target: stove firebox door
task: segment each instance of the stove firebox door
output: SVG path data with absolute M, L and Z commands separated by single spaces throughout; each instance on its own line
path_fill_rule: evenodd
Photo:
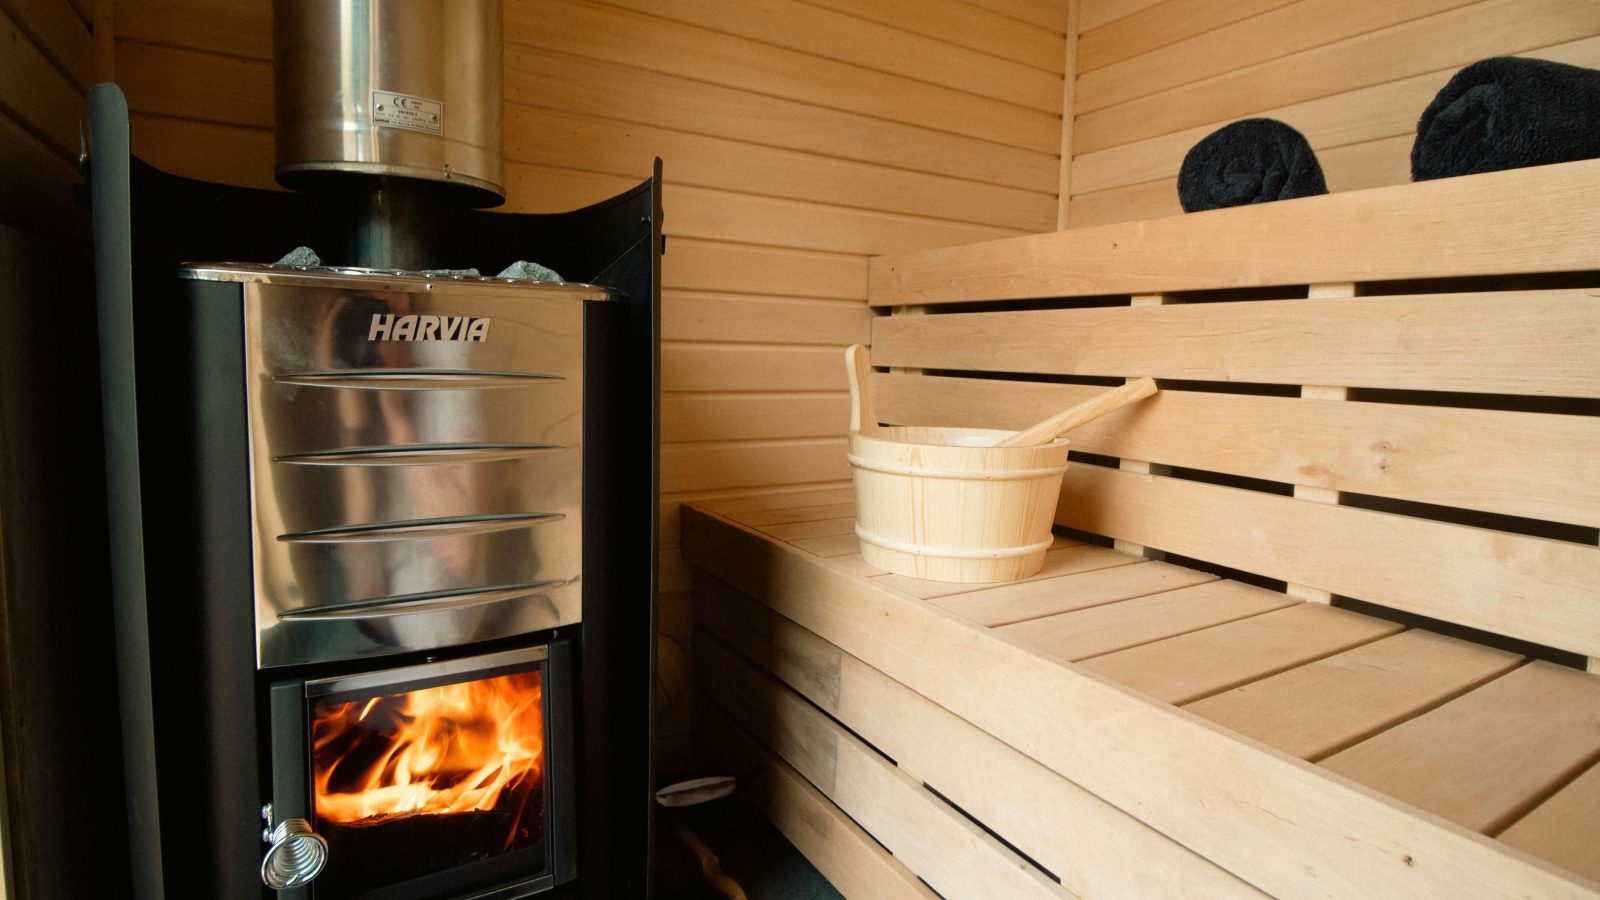
M 369 898 L 428 898 L 472 892 L 474 897 L 524 896 L 572 879 L 574 854 L 569 719 L 570 698 L 568 644 L 558 641 L 542 646 L 348 676 L 277 682 L 271 688 L 274 800 L 264 815 L 263 882 L 280 890 L 279 897 L 315 900 L 365 900 Z

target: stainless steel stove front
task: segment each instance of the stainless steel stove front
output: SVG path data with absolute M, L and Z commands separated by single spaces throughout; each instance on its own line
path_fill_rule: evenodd
M 603 288 L 375 274 L 241 268 L 192 270 L 189 277 L 241 281 L 249 436 L 257 662 L 264 668 L 454 646 L 574 623 L 580 619 L 583 399 L 583 301 L 606 299 Z

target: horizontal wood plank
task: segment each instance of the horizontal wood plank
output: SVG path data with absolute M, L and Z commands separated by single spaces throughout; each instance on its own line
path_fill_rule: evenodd
M 84 96 L 65 72 L 57 67 L 11 17 L 0 10 L 0 33 L 7 41 L 4 52 L 0 54 L 0 112 L 19 122 L 64 158 L 75 159 L 80 149 L 79 123 L 85 115 Z
M 1587 448 L 1600 446 L 1600 419 L 1582 416 L 1222 394 L 1170 390 L 1071 432 L 1074 450 L 1301 485 L 1600 527 L 1600 462 Z M 945 424 L 1016 430 L 1097 394 L 1102 387 L 935 376 L 878 374 L 872 379 L 876 411 L 888 423 L 918 425 Z
M 696 682 L 721 710 L 798 771 L 933 888 L 945 895 L 984 898 L 1059 898 L 1071 895 L 946 804 L 793 692 L 752 667 L 717 640 L 702 635 L 695 643 Z
M 900 0 L 813 0 L 817 5 L 992 55 L 1014 60 L 1057 75 L 1062 75 L 1065 58 L 1064 38 L 1060 26 L 1045 27 L 1025 22 L 962 0 L 919 0 L 915 16 L 906 16 L 906 8 Z M 1053 7 L 1064 8 L 1065 3 L 1057 2 Z
M 93 37 L 86 23 L 69 4 L 54 0 L 5 0 L 0 5 L 23 30 L 26 35 L 79 92 L 85 91 L 94 81 Z
M 1372 31 L 1421 19 L 1474 1 L 1470 0 L 1410 0 L 1404 4 L 1385 0 L 1299 0 L 1239 21 L 1224 23 L 1200 33 L 1093 70 L 1081 69 L 1074 96 L 1080 115 L 1304 51 L 1309 51 Z
M 685 510 L 685 548 L 690 560 L 776 611 L 1123 810 L 1136 810 L 1142 820 L 1270 894 L 1451 897 L 1488 892 L 1562 896 L 1592 895 L 1597 888 L 1466 830 L 1410 811 L 1299 760 L 1259 748 L 1197 718 L 1139 697 L 1078 667 L 1066 667 L 949 613 L 692 508 Z
M 1058 160 L 1053 154 L 1002 145 L 972 137 L 758 92 L 581 56 L 557 50 L 509 44 L 505 48 L 505 95 L 508 102 L 565 111 L 585 116 L 631 122 L 862 162 L 892 164 L 902 168 L 1042 192 L 1054 192 L 1058 181 Z
M 1597 268 L 1600 242 L 1600 161 L 1585 161 L 1204 212 L 1158 220 L 1070 230 L 972 245 L 888 256 L 871 261 L 869 301 L 873 306 L 918 305 L 963 301 L 1128 293 L 1151 293 L 1231 287 L 1584 270 Z
M 833 437 L 841 433 L 842 423 L 848 419 L 849 396 L 840 392 L 817 392 L 804 394 L 678 393 L 664 395 L 660 401 L 661 440 L 665 443 L 767 439 Z
M 1588 655 L 1600 655 L 1600 605 L 1594 602 L 1595 585 L 1600 583 L 1600 548 L 1430 521 L 1170 478 L 1084 465 L 1067 469 L 1057 523 L 1266 576 Z
M 1591 879 L 1600 879 L 1600 764 L 1596 764 L 1500 835 L 1503 841 Z
M 934 604 L 984 626 L 995 627 L 1017 622 L 1036 621 L 1062 613 L 1179 589 L 1214 580 L 1216 576 L 1160 562 L 1148 561 L 1071 575 L 985 588 L 947 595 L 931 600 Z
M 139 114 L 130 116 L 132 150 L 135 155 L 158 168 L 188 177 L 247 187 L 276 188 L 273 172 L 275 159 L 274 140 L 271 130 L 223 125 Z
M 1031 589 L 1022 586 L 1063 576 L 1130 565 L 1143 562 L 1141 558 L 1102 547 L 1086 545 L 1074 545 L 1046 550 L 1044 566 L 1033 576 L 1010 584 L 1012 592 L 1025 592 Z M 926 600 L 967 592 L 973 590 L 973 585 L 950 582 L 931 581 L 898 574 L 885 574 L 875 579 L 879 584 L 906 595 Z
M 1239 0 L 1221 5 L 1213 0 L 1166 0 L 1116 20 L 1085 30 L 1078 37 L 1078 72 L 1087 72 L 1170 45 L 1199 34 L 1256 16 L 1289 3 L 1294 0 Z
M 1412 629 L 1187 705 L 1189 711 L 1295 756 L 1317 760 L 1425 711 L 1512 669 L 1523 660 L 1517 655 L 1422 630 Z
M 274 92 L 271 63 L 237 56 L 122 39 L 117 45 L 117 80 L 126 93 L 130 112 L 227 125 L 266 129 L 274 128 Z
M 1074 122 L 1074 147 L 1089 152 L 1246 113 L 1299 102 L 1440 69 L 1460 67 L 1487 56 L 1511 54 L 1600 34 L 1600 15 L 1587 0 L 1484 0 L 1473 4 L 1319 46 L 1079 115 Z
M 1458 69 L 1451 67 L 1267 110 L 1250 110 L 1249 114 L 1278 119 L 1302 132 L 1319 155 L 1333 148 L 1395 137 L 1413 140 L 1418 115 Z M 1235 116 L 1170 133 L 1075 156 L 1072 162 L 1072 193 L 1076 195 L 1155 180 L 1175 178 L 1188 151 L 1207 135 L 1239 117 Z M 1591 37 L 1552 46 L 1536 48 L 1515 54 L 1591 67 L 1600 65 L 1600 37 Z M 1409 181 L 1409 176 L 1392 183 Z
M 1183 893 L 1213 897 L 1256 896 L 1253 889 L 982 731 L 850 655 L 711 577 L 698 581 L 697 609 L 701 624 L 896 761 L 901 769 L 932 787 L 1060 878 L 1064 886 L 1084 896 L 1170 896 Z
M 841 349 L 850 344 L 864 342 L 868 337 L 871 318 L 870 310 L 858 303 L 813 300 L 804 298 L 784 298 L 666 289 L 662 292 L 661 337 L 663 341 L 742 342 L 763 342 L 806 345 L 837 344 Z
M 1060 114 L 1062 84 L 1058 73 L 1051 73 L 1005 58 L 926 37 L 912 29 L 883 23 L 797 0 L 610 0 L 608 4 L 778 47 L 979 95 L 1004 104 L 1012 104 L 1043 112 Z
M 1302 603 L 1085 660 L 1081 665 L 1165 702 L 1183 704 L 1397 632 L 1402 626 L 1319 604 Z
M 504 120 L 506 158 L 546 166 L 566 166 L 580 160 L 584 169 L 613 174 L 647 173 L 656 156 L 672 161 L 669 176 L 674 183 L 766 196 L 1031 230 L 1053 227 L 1056 202 L 1053 191 L 1049 194 L 783 149 L 518 105 L 507 105 Z
M 1537 660 L 1432 711 L 1323 760 L 1324 767 L 1474 830 L 1494 833 L 1514 821 L 1600 758 L 1600 677 Z
M 682 445 L 665 443 L 661 448 L 660 475 L 663 491 L 695 491 L 747 487 L 786 483 L 802 483 L 849 478 L 849 467 L 845 460 L 845 440 L 841 439 L 740 442 Z
M 835 348 L 758 344 L 682 343 L 672 342 L 662 346 L 662 392 L 748 392 L 841 391 L 846 388 L 841 351 Z
M 271 4 L 262 0 L 134 0 L 117 3 L 115 23 L 118 39 L 139 41 L 151 44 L 174 44 L 174 36 L 181 36 L 184 45 L 196 49 L 262 60 L 271 60 L 271 41 L 263 38 L 271 34 Z
M 906 248 L 948 245 L 1017 233 L 1013 229 L 767 197 L 673 183 L 669 178 L 663 189 L 663 204 L 673 209 L 673 216 L 663 224 L 669 238 L 681 236 L 710 240 L 871 255 Z M 648 172 L 634 176 L 612 175 L 508 161 L 505 168 L 508 196 L 507 212 L 548 212 L 563 211 L 605 200 L 636 185 Z
M 1012 638 L 1068 661 L 1100 656 L 1258 615 L 1295 604 L 1288 596 L 1227 580 L 1207 583 L 1004 625 L 1003 632 Z
M 663 289 L 717 292 L 740 292 L 758 295 L 810 296 L 834 299 L 861 299 L 865 297 L 867 262 L 864 256 L 758 246 L 675 237 L 670 242 L 670 249 L 662 257 Z
M 877 318 L 873 323 L 872 365 L 1133 377 L 1147 376 L 1205 381 L 1277 383 L 1583 397 L 1600 397 L 1600 290 L 1571 290 L 1208 303 Z
M 1135 14 L 1145 9 L 1159 5 L 1163 0 L 1081 0 L 1080 29 L 1086 32 L 1112 22 Z
M 1047 153 L 1058 149 L 1059 113 L 1030 109 L 934 84 L 613 7 L 562 0 L 550 0 L 535 6 L 516 4 L 507 7 L 503 31 L 508 42 L 568 53 L 580 46 L 586 56 L 685 77 L 917 125 L 921 125 Z

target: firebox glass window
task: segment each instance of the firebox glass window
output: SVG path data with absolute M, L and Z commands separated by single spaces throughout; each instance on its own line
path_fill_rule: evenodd
M 327 696 L 310 700 L 314 828 L 329 841 L 329 862 L 316 883 L 318 900 L 352 896 L 474 864 L 493 863 L 498 858 L 515 856 L 522 874 L 543 866 L 546 825 L 544 709 L 541 670 L 535 668 L 393 693 Z

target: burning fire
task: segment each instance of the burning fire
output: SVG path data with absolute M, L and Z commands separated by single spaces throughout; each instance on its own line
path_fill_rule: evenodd
M 403 815 L 439 815 L 496 809 L 503 799 L 524 806 L 543 772 L 543 735 L 540 673 L 536 670 L 402 693 L 314 706 L 312 728 L 316 816 L 323 821 L 350 824 Z M 517 833 L 514 819 L 508 845 Z

